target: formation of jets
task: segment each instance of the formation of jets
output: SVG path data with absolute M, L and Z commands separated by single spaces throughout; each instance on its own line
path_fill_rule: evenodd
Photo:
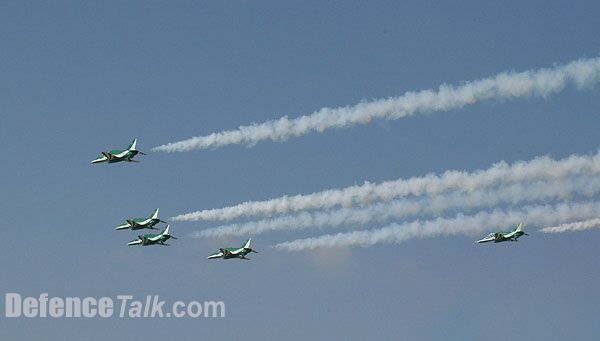
M 170 239 L 178 239 L 170 234 L 170 225 L 158 217 L 159 210 L 157 207 L 149 217 L 145 218 L 131 218 L 125 219 L 125 223 L 117 226 L 114 230 L 124 230 L 157 229 L 155 226 L 161 223 L 167 224 L 160 233 L 151 233 L 140 235 L 135 239 L 126 244 L 130 246 L 141 245 L 141 246 L 156 245 L 169 246 L 166 242 Z M 137 149 L 137 139 L 134 139 L 126 149 L 105 151 L 97 158 L 91 161 L 92 164 L 100 163 L 135 162 L 140 162 L 133 159 L 136 155 L 147 155 Z M 250 248 L 251 239 L 248 239 L 241 248 L 222 248 L 208 257 L 210 259 L 217 258 L 230 259 L 234 258 L 239 259 L 249 260 L 246 255 L 252 252 L 256 253 L 258 252 Z
M 139 235 L 137 239 L 131 241 L 126 245 L 140 245 L 144 246 L 151 245 L 170 245 L 165 243 L 170 239 L 178 239 L 169 234 L 170 227 L 168 223 L 158 218 L 159 209 L 157 208 L 148 218 L 132 218 L 126 219 L 124 224 L 117 226 L 114 230 L 121 230 L 128 229 L 132 230 L 149 229 L 157 229 L 155 226 L 160 223 L 167 224 L 160 233 L 154 233 Z M 113 150 L 102 152 L 99 157 L 91 161 L 92 164 L 107 162 L 107 163 L 128 162 L 140 162 L 132 159 L 137 155 L 147 155 L 137 149 L 137 139 L 134 139 L 130 144 L 127 149 L 119 150 Z M 246 241 L 242 247 L 236 248 L 220 248 L 215 252 L 207 257 L 209 259 L 239 259 L 250 260 L 245 256 L 251 253 L 259 253 L 250 247 L 251 238 Z M 516 242 L 522 235 L 529 235 L 523 231 L 523 223 L 521 222 L 514 230 L 505 232 L 494 232 L 481 239 L 476 241 L 476 243 L 515 241 Z

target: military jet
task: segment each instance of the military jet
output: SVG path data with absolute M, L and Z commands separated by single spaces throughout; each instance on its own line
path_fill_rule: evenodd
M 247 260 L 251 259 L 244 257 L 251 252 L 258 253 L 258 252 L 250 248 L 251 238 L 249 238 L 242 247 L 238 248 L 221 248 L 216 252 L 207 257 L 209 259 L 221 258 L 226 259 L 235 258 Z
M 137 239 L 131 241 L 126 245 L 140 245 L 144 246 L 151 245 L 157 245 L 155 244 L 167 246 L 170 244 L 165 244 L 166 241 L 170 239 L 177 239 L 169 234 L 169 226 L 168 224 L 161 233 L 157 234 L 149 234 L 139 235 Z
M 478 243 L 493 242 L 495 243 L 509 241 L 518 241 L 518 238 L 524 235 L 529 235 L 522 230 L 523 225 L 522 221 L 514 230 L 506 232 L 496 232 L 488 234 L 487 236 L 480 240 L 476 241 Z
M 151 229 L 157 229 L 153 226 L 161 222 L 166 224 L 166 222 L 158 218 L 159 209 L 157 208 L 150 217 L 146 218 L 133 218 L 127 219 L 125 224 L 120 225 L 115 228 L 115 230 L 129 229 L 134 230 L 142 229 L 146 228 Z
M 104 162 L 113 163 L 124 161 L 131 162 L 140 162 L 132 158 L 138 154 L 145 155 L 147 154 L 137 150 L 136 147 L 137 139 L 134 139 L 129 146 L 128 149 L 122 150 L 113 150 L 105 152 L 101 152 L 101 156 L 96 159 L 91 161 L 92 164 L 100 163 Z

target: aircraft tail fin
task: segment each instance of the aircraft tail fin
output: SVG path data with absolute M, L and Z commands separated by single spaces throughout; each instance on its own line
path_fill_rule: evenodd
M 166 225 L 165 229 L 163 230 L 162 235 L 169 235 L 170 225 Z
M 245 243 L 243 247 L 244 248 L 250 248 L 251 240 L 251 238 L 249 238 Z
M 132 151 L 136 150 L 137 140 L 137 138 L 135 138 L 131 143 L 128 148 L 128 150 Z
M 158 219 L 158 216 L 159 208 L 156 208 L 151 217 L 151 219 Z
M 520 222 L 518 226 L 516 227 L 516 231 L 518 232 L 522 232 L 523 230 L 523 222 Z

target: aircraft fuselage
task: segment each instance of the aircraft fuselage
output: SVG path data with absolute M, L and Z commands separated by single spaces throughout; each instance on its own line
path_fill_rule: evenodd
M 148 235 L 140 236 L 141 241 L 142 241 L 141 245 L 143 246 L 159 244 L 162 244 L 171 238 L 171 236 L 167 235 L 163 235 L 159 238 L 155 240 L 152 239 L 159 235 L 153 234 L 146 234 Z
M 112 150 L 105 154 L 103 153 L 108 159 L 108 163 L 115 163 L 125 161 L 131 161 L 133 157 L 137 155 L 139 151 L 135 150 Z
M 159 219 L 139 218 L 135 218 L 127 220 L 127 223 L 129 223 L 131 230 L 136 230 L 148 228 L 152 228 L 160 222 L 160 220 Z
M 512 241 L 517 241 L 519 237 L 520 237 L 525 234 L 524 232 L 520 231 L 515 231 L 517 232 L 512 232 L 508 234 L 496 233 L 494 240 L 495 243 L 501 242 Z

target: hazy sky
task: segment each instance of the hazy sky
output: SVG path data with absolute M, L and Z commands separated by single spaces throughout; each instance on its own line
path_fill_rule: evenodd
M 191 239 L 189 233 L 217 225 L 213 222 L 172 222 L 172 247 L 126 247 L 138 232 L 113 230 L 124 218 L 148 215 L 158 206 L 163 219 L 191 211 L 363 183 L 411 177 L 452 169 L 471 170 L 486 168 L 498 161 L 529 160 L 542 154 L 556 158 L 596 152 L 600 146 L 600 90 L 570 88 L 549 97 L 484 102 L 456 110 L 309 134 L 289 141 L 172 154 L 148 151 L 158 145 L 266 120 L 309 114 L 320 108 L 340 106 L 492 76 L 503 71 L 523 71 L 600 55 L 598 1 L 471 1 L 443 4 L 422 1 L 342 2 L 228 2 L 224 3 L 115 1 L 81 4 L 74 2 L 0 2 L 0 146 L 4 163 L 0 171 L 0 203 L 3 231 L 0 286 L 2 308 L 6 291 L 26 295 L 75 296 L 158 295 L 167 300 L 223 300 L 227 307 L 225 319 L 10 319 L 0 316 L 0 339 L 233 339 L 345 339 L 532 340 L 597 339 L 600 310 L 599 230 L 551 235 L 538 232 L 535 225 L 519 243 L 476 245 L 476 236 L 439 237 L 363 248 L 320 249 L 308 252 L 286 252 L 269 248 L 275 243 L 327 233 L 382 226 L 342 226 L 326 230 L 275 232 L 254 236 L 252 262 L 209 260 L 205 257 L 219 247 L 241 245 L 245 238 Z M 90 165 L 101 150 L 123 148 L 136 136 L 139 149 L 149 153 L 134 164 Z

